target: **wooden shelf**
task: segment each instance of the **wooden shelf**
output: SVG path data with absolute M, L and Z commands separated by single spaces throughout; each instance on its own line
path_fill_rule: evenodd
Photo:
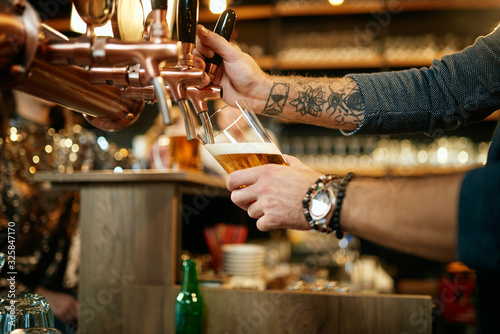
M 496 0 L 477 0 L 473 1 L 467 0 L 421 0 L 417 1 L 413 0 L 401 1 L 375 1 L 364 1 L 360 3 L 351 3 L 347 2 L 336 6 L 328 3 L 312 4 L 294 6 L 290 6 L 285 3 L 282 4 L 278 3 L 276 7 L 276 15 L 284 17 L 289 16 L 307 16 L 330 15 L 365 14 L 370 14 L 389 11 L 395 12 L 406 11 L 420 11 L 447 10 L 464 9 L 462 10 L 500 8 L 500 3 Z
M 368 68 L 397 67 L 406 68 L 430 66 L 432 62 L 432 59 L 417 59 L 397 61 L 395 60 L 388 60 L 381 56 L 363 60 L 355 61 L 347 59 L 336 61 L 325 60 L 323 61 L 311 61 L 307 60 L 301 61 L 280 61 L 273 56 L 268 55 L 263 57 L 255 58 L 256 61 L 263 70 L 279 69 L 282 70 L 299 70 L 338 69 L 361 68 Z
M 268 19 L 276 16 L 276 11 L 274 5 L 270 4 L 265 4 L 263 5 L 254 5 L 238 6 L 233 8 L 237 15 L 237 20 L 247 20 L 264 19 Z M 216 22 L 219 17 L 219 14 L 214 14 L 208 10 L 204 9 L 199 11 L 199 22 Z
M 325 1 L 325 3 L 317 3 L 302 5 L 295 6 L 284 3 L 278 3 L 276 6 L 276 15 L 284 17 L 297 16 L 307 16 L 330 15 L 338 15 L 359 14 L 376 13 L 386 10 L 383 1 L 365 1 L 358 3 L 347 3 L 340 5 L 332 5 Z
M 340 5 L 332 5 L 328 3 L 314 3 L 304 2 L 305 4 L 294 5 L 283 2 L 275 5 L 270 4 L 237 6 L 233 8 L 236 12 L 237 16 L 237 20 L 244 20 L 267 19 L 275 17 L 315 16 L 338 15 L 363 14 L 370 14 L 383 12 L 418 11 L 447 10 L 459 10 L 481 9 L 500 8 L 500 2 L 496 0 L 430 0 L 389 2 L 385 3 L 381 0 L 375 1 L 371 0 L 358 3 L 344 3 Z M 219 16 L 205 9 L 200 11 L 199 16 L 199 22 L 216 22 Z
M 237 15 L 237 21 L 245 20 L 268 19 L 278 17 L 311 16 L 326 15 L 335 15 L 358 14 L 374 13 L 383 11 L 385 6 L 379 1 L 370 1 L 359 4 L 346 4 L 337 6 L 333 6 L 328 3 L 320 4 L 313 4 L 293 6 L 285 4 L 277 4 L 275 7 L 273 4 L 237 6 L 233 7 Z M 214 14 L 205 8 L 199 12 L 199 22 L 216 22 L 220 14 Z
M 304 70 L 327 69 L 336 69 L 359 68 L 381 68 L 384 64 L 382 57 L 374 57 L 373 59 L 369 60 L 353 61 L 349 60 L 333 61 L 326 60 L 322 61 L 308 61 L 290 62 L 278 61 L 274 62 L 279 69 L 284 70 Z
M 263 70 L 279 69 L 282 70 L 314 70 L 323 69 L 328 70 L 356 68 L 418 68 L 431 66 L 434 59 L 440 59 L 442 56 L 437 56 L 433 58 L 416 58 L 401 60 L 397 60 L 393 59 L 389 60 L 382 56 L 372 57 L 371 59 L 355 60 L 345 59 L 332 61 L 327 59 L 320 61 L 315 60 L 293 61 L 281 61 L 270 55 L 255 58 L 256 61 Z M 498 113 L 493 114 L 496 116 L 489 116 L 498 119 Z
M 450 10 L 461 9 L 465 10 L 476 9 L 483 9 L 500 8 L 500 2 L 496 0 L 476 0 L 472 1 L 468 0 L 421 0 L 419 1 L 397 1 L 392 7 L 390 1 L 387 5 L 388 10 L 416 11 L 439 10 Z

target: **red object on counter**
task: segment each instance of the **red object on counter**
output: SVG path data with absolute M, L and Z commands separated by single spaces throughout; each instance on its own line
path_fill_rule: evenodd
M 203 228 L 204 237 L 208 247 L 208 249 L 212 258 L 212 263 L 216 271 L 220 271 L 222 264 L 222 255 L 221 246 L 225 244 L 245 243 L 248 233 L 248 228 L 243 225 L 238 225 L 219 223 L 213 226 Z
M 475 273 L 463 264 L 459 262 L 451 262 L 446 268 L 446 273 L 440 278 L 438 286 L 439 292 L 439 299 L 442 304 L 442 316 L 445 322 L 457 324 L 472 325 L 476 324 L 476 310 L 475 287 Z

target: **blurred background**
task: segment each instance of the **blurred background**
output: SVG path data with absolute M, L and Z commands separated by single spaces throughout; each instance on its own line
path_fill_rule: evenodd
M 349 73 L 366 73 L 430 66 L 433 59 L 461 50 L 474 42 L 477 37 L 491 32 L 500 22 L 500 2 L 491 0 L 312 0 L 281 0 L 275 1 L 253 0 L 216 1 L 202 0 L 200 4 L 199 22 L 212 29 L 221 11 L 227 7 L 233 8 L 238 16 L 233 39 L 242 49 L 256 59 L 263 70 L 275 74 L 292 74 L 312 76 L 342 76 Z M 283 153 L 297 156 L 313 168 L 325 173 L 345 174 L 349 170 L 361 175 L 384 177 L 413 176 L 431 173 L 445 173 L 472 168 L 485 162 L 490 141 L 498 120 L 497 112 L 486 120 L 456 130 L 436 133 L 432 136 L 417 134 L 390 136 L 364 136 L 344 137 L 339 131 L 298 124 L 282 123 L 270 118 L 260 118 L 266 127 L 274 134 Z M 442 333 L 474 333 L 474 303 L 471 297 L 473 272 L 459 263 L 443 264 L 392 251 L 362 240 L 350 237 L 340 243 L 331 241 L 328 248 L 320 252 L 325 254 L 320 266 L 338 279 L 341 272 L 353 271 L 345 265 L 354 258 L 366 258 L 365 266 L 380 265 L 389 276 L 387 292 L 433 295 Z M 276 266 L 283 260 L 304 264 L 309 254 L 318 254 L 318 236 L 300 232 L 276 231 L 272 233 L 259 232 L 249 218 L 248 227 L 248 239 L 278 250 L 274 257 L 267 258 L 268 264 Z M 81 34 L 70 4 L 62 0 L 32 0 L 33 5 L 40 11 L 43 21 L 72 38 Z M 108 141 L 134 151 L 134 143 L 152 127 L 158 114 L 155 105 L 149 105 L 137 122 L 125 130 L 109 133 L 87 127 Z M 199 234 L 183 239 L 183 248 L 194 254 L 209 253 L 209 248 L 203 240 L 203 226 L 215 226 L 221 220 L 220 213 L 206 214 L 198 224 Z M 457 296 L 453 305 L 446 305 L 441 296 L 446 287 Z M 324 278 L 325 271 L 317 271 L 313 274 Z M 110 29 L 97 34 L 111 35 Z M 291 285 L 290 289 L 301 289 L 296 285 Z M 232 217 L 226 217 L 227 222 L 232 222 Z M 135 153 L 140 152 L 140 148 L 135 147 Z

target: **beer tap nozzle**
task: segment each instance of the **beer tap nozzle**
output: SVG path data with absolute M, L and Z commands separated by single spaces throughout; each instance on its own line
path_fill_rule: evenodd
M 210 85 L 202 88 L 188 87 L 187 94 L 201 120 L 203 126 L 205 130 L 206 138 L 201 138 L 204 142 L 209 144 L 214 143 L 213 130 L 208 113 L 208 108 L 207 101 L 212 100 L 217 100 L 222 98 L 222 87 L 214 85 Z
M 160 114 L 162 115 L 163 123 L 166 125 L 170 125 L 172 122 L 170 114 L 170 111 L 172 107 L 171 99 L 170 99 L 163 80 L 162 76 L 155 76 L 152 80 L 155 96 Z

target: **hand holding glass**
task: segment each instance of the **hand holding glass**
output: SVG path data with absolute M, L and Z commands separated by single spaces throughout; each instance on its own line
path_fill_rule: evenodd
M 273 142 L 261 123 L 245 101 L 235 101 L 236 107 L 227 105 L 216 111 L 210 118 L 210 122 L 213 129 L 213 140 L 208 139 L 205 127 L 202 127 L 198 132 L 198 137 L 205 147 L 224 169 L 228 174 L 237 170 L 268 164 L 276 164 L 287 165 L 286 161 L 276 145 Z

